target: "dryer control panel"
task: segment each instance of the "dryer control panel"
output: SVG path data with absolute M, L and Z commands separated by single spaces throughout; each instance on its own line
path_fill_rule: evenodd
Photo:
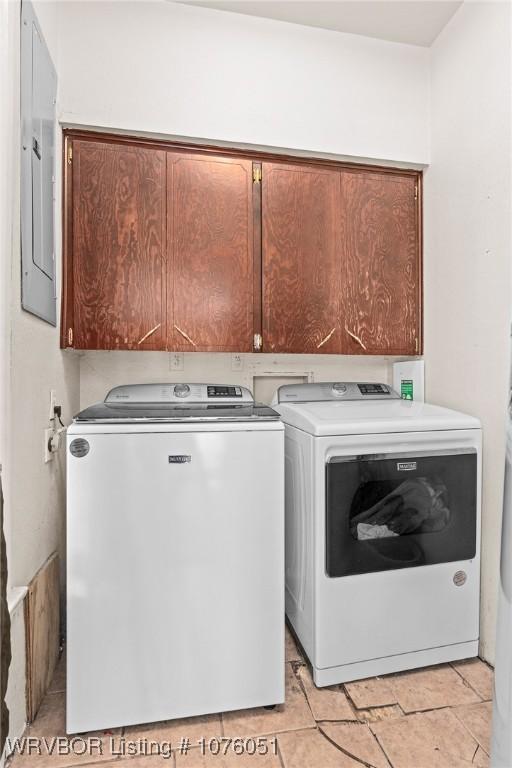
M 281 386 L 278 390 L 273 405 L 286 402 L 290 403 L 295 402 L 299 403 L 342 400 L 349 401 L 383 400 L 400 399 L 399 395 L 388 385 L 383 383 L 359 382 L 321 382 L 316 383 L 289 385 Z

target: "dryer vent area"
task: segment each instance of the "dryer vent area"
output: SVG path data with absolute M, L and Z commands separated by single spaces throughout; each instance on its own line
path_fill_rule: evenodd
M 40 739 L 42 753 L 14 754 L 10 768 L 26 768 L 30 766 L 73 766 L 87 762 L 98 767 L 114 757 L 117 768 L 156 768 L 165 765 L 175 768 L 215 766 L 229 768 L 248 765 L 257 768 L 354 768 L 364 765 L 380 768 L 410 768 L 414 755 L 414 765 L 452 768 L 456 765 L 483 768 L 489 764 L 492 681 L 492 669 L 479 658 L 319 689 L 315 687 L 301 652 L 287 629 L 286 634 L 286 703 L 272 710 L 261 708 L 116 729 L 77 736 L 65 736 L 65 652 L 62 656 L 50 689 L 33 724 L 26 730 L 25 737 Z M 71 746 L 68 755 L 56 758 L 44 753 L 44 744 L 52 744 L 52 737 L 60 737 Z

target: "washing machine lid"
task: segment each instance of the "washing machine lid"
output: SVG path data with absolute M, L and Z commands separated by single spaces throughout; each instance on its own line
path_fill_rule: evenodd
M 481 428 L 478 419 L 447 408 L 402 399 L 386 384 L 332 382 L 316 384 L 288 385 L 280 388 L 273 406 L 286 424 L 296 427 L 315 436 L 366 434 L 471 429 Z
M 102 403 L 95 404 L 83 410 L 73 418 L 76 423 L 151 423 L 193 421 L 279 421 L 279 414 L 268 406 L 255 403 L 251 392 L 245 387 L 234 385 L 164 383 L 120 386 L 111 390 Z

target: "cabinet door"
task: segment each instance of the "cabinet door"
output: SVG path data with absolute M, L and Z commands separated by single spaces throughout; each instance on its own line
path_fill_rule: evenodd
M 72 225 L 73 299 L 73 346 L 83 349 L 165 349 L 164 291 L 165 203 L 165 152 L 154 149 L 106 142 L 74 140 L 72 164 L 73 217 Z
M 297 353 L 340 352 L 341 282 L 339 243 L 340 178 L 338 171 L 310 166 L 263 163 L 262 194 L 262 213 L 263 351 Z
M 348 354 L 401 354 L 414 355 L 421 352 L 421 275 L 419 221 L 417 198 L 417 177 L 413 176 L 357 170 L 343 170 L 341 174 L 341 202 L 344 315 L 344 338 L 343 351 Z
M 196 351 L 253 351 L 253 249 L 252 162 L 247 160 L 169 152 L 167 156 L 167 188 L 168 258 L 167 327 L 168 347 L 173 350 Z

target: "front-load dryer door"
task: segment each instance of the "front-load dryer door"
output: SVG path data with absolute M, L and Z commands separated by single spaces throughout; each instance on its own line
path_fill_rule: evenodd
M 350 457 L 333 457 L 326 465 L 326 572 L 331 577 L 335 577 L 392 570 L 474 558 L 476 551 L 477 519 L 477 456 L 475 447 L 459 451 L 443 450 L 427 453 L 364 454 Z
M 327 668 L 434 648 L 477 641 L 479 635 L 480 533 L 480 495 L 481 489 L 480 430 L 449 431 L 437 432 L 320 438 L 316 440 L 315 459 L 315 667 Z

